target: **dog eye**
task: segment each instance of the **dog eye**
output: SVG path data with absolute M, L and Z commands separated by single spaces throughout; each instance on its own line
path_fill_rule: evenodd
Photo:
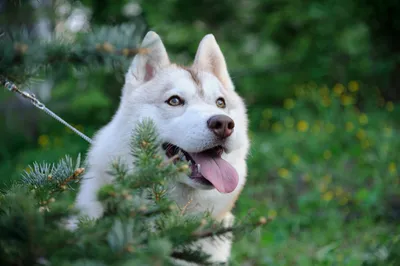
M 184 103 L 184 102 L 180 97 L 176 96 L 173 96 L 171 97 L 165 102 L 171 106 L 176 106 L 185 104 Z
M 221 108 L 225 108 L 226 106 L 225 100 L 222 98 L 218 98 L 216 102 L 217 107 Z

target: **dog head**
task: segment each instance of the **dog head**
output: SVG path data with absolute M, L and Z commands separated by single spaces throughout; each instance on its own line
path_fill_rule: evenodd
M 213 35 L 206 35 L 201 41 L 192 66 L 188 67 L 182 67 L 170 62 L 167 52 L 159 36 L 153 32 L 148 32 L 143 41 L 142 46 L 148 52 L 136 55 L 126 75 L 126 81 L 123 89 L 122 102 L 123 110 L 127 116 L 132 117 L 137 121 L 146 118 L 151 118 L 156 124 L 166 157 L 176 160 L 188 160 L 191 166 L 191 174 L 181 178 L 181 182 L 195 189 L 206 190 L 216 189 L 221 193 L 231 193 L 244 184 L 244 165 L 238 170 L 238 165 L 244 163 L 248 148 L 247 121 L 245 106 L 242 100 L 234 90 L 234 86 L 229 75 L 224 57 Z

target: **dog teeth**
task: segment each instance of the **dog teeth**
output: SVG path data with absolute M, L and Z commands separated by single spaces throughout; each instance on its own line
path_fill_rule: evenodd
M 183 152 L 180 150 L 178 153 L 178 155 L 181 161 L 184 161 L 185 160 L 185 156 Z
M 197 167 L 197 171 L 200 172 L 201 167 L 200 164 L 197 164 L 196 167 Z

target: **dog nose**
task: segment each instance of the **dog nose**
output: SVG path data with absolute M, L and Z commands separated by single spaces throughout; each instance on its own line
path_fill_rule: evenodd
M 216 136 L 223 139 L 229 137 L 233 132 L 233 131 L 235 124 L 233 120 L 229 117 L 225 115 L 215 115 L 210 118 L 207 122 L 209 129 L 213 131 Z

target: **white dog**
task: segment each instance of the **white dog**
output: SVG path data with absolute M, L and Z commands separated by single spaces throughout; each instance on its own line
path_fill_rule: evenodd
M 96 134 L 87 159 L 87 171 L 82 181 L 76 204 L 81 213 L 92 218 L 100 218 L 103 213 L 103 207 L 96 198 L 97 189 L 113 181 L 108 173 L 111 162 L 118 157 L 124 162 L 131 163 L 130 144 L 132 131 L 143 118 L 150 118 L 154 121 L 165 150 L 165 159 L 178 154 L 181 158 L 192 162 L 191 174 L 182 176 L 169 196 L 181 207 L 191 201 L 185 212 L 200 212 L 209 211 L 216 220 L 221 221 L 228 226 L 233 223 L 232 209 L 245 183 L 246 173 L 246 158 L 249 146 L 247 131 L 248 124 L 245 105 L 236 92 L 228 72 L 224 57 L 213 35 L 205 35 L 200 44 L 193 65 L 189 67 L 182 67 L 171 63 L 160 37 L 155 32 L 148 32 L 143 41 L 142 47 L 148 49 L 148 53 L 136 55 L 127 73 L 119 108 L 111 121 Z M 211 255 L 213 262 L 227 262 L 230 256 L 231 240 L 217 241 L 206 240 L 200 243 L 204 251 Z

